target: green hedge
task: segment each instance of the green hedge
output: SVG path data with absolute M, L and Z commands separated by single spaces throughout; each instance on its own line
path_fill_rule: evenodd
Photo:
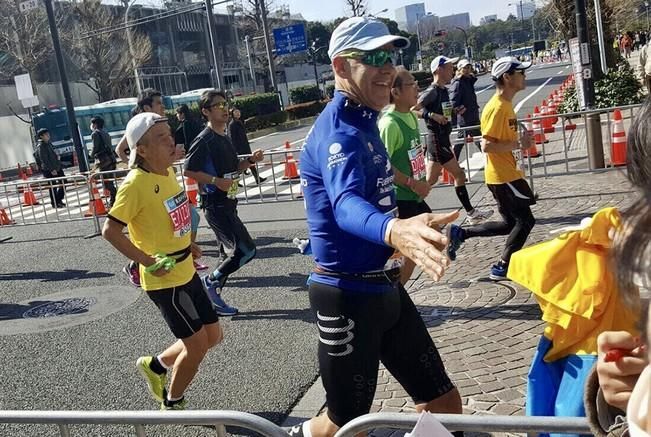
M 313 102 L 305 103 L 293 105 L 286 107 L 286 111 L 290 120 L 296 120 L 313 116 L 318 115 L 323 109 L 326 105 L 326 102 L 320 101 L 315 101 Z
M 288 113 L 285 111 L 279 111 L 271 113 L 255 116 L 247 118 L 244 123 L 246 128 L 247 132 L 251 132 L 257 130 L 264 129 L 281 124 L 287 121 L 288 117 Z
M 273 93 L 266 93 L 262 94 L 234 98 L 231 102 L 232 106 L 237 107 L 241 112 L 241 118 L 245 120 L 252 117 L 264 114 L 269 115 L 280 111 L 280 103 L 277 94 Z
M 595 82 L 595 108 L 599 109 L 640 103 L 643 99 L 642 92 L 642 88 L 630 64 L 621 58 L 616 67 L 612 69 L 600 80 Z M 563 113 L 580 111 L 576 88 L 573 86 L 565 90 L 563 103 L 559 107 L 559 112 Z
M 290 99 L 293 104 L 299 104 L 306 103 L 314 101 L 321 100 L 322 97 L 320 88 L 316 85 L 307 85 L 290 89 Z

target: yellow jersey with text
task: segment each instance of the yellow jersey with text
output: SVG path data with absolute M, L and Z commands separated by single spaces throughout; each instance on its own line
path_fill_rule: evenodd
M 182 251 L 191 245 L 191 216 L 189 204 L 186 194 L 177 181 L 173 170 L 169 167 L 167 177 L 136 168 L 130 171 L 118 190 L 115 202 L 108 214 L 111 218 L 127 226 L 132 243 L 142 251 L 151 256 L 160 253 L 168 255 Z M 165 275 L 158 277 L 146 272 L 144 266 L 140 266 L 141 285 L 144 290 L 149 291 L 175 287 L 188 283 L 195 273 L 191 254 L 178 263 Z
M 495 94 L 488 102 L 482 111 L 481 122 L 481 132 L 483 137 L 499 141 L 513 141 L 518 139 L 518 128 L 516 116 L 511 102 Z M 514 155 L 510 150 L 503 152 L 486 152 L 485 180 L 485 184 L 502 184 L 523 178 L 523 173 L 518 169 Z

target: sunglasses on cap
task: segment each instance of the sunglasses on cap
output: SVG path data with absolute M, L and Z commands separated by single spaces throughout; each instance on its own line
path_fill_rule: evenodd
M 337 55 L 344 58 L 351 58 L 360 61 L 362 64 L 379 68 L 390 62 L 391 64 L 395 64 L 395 50 L 376 49 L 371 51 L 354 51 Z

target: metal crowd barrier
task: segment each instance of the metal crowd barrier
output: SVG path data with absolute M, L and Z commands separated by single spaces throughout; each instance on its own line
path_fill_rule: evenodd
M 240 427 L 256 432 L 265 437 L 287 437 L 287 432 L 273 423 L 261 417 L 249 413 L 234 411 L 102 411 L 37 411 L 8 410 L 0 412 L 0 423 L 13 424 L 52 424 L 58 426 L 58 435 L 62 437 L 71 437 L 71 425 L 132 425 L 134 429 L 134 435 L 138 437 L 146 437 L 145 425 L 192 425 L 215 426 L 215 436 L 226 437 L 225 425 Z
M 554 433 L 581 434 L 592 434 L 586 418 L 523 416 L 458 415 L 454 414 L 434 414 L 435 418 L 450 431 L 483 432 Z M 345 425 L 336 433 L 334 437 L 353 437 L 358 433 L 374 429 L 389 429 L 413 430 L 421 414 L 413 413 L 373 413 L 356 418 Z

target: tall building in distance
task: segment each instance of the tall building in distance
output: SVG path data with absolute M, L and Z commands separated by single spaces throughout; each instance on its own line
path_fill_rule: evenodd
M 536 7 L 534 2 L 527 2 L 523 1 L 522 3 L 518 2 L 513 4 L 516 10 L 516 15 L 518 19 L 527 19 L 532 17 L 535 13 Z
M 480 19 L 480 25 L 483 25 L 495 22 L 497 21 L 497 15 L 493 14 L 494 15 L 489 15 L 485 16 Z
M 439 18 L 440 29 L 452 29 L 456 27 L 460 27 L 463 29 L 468 29 L 471 25 L 469 13 L 465 12 L 466 13 L 455 14 L 447 16 L 443 16 Z
M 395 18 L 399 28 L 405 30 L 409 32 L 415 32 L 416 27 L 416 23 L 419 17 L 425 16 L 425 3 L 416 3 L 401 7 L 395 10 Z

